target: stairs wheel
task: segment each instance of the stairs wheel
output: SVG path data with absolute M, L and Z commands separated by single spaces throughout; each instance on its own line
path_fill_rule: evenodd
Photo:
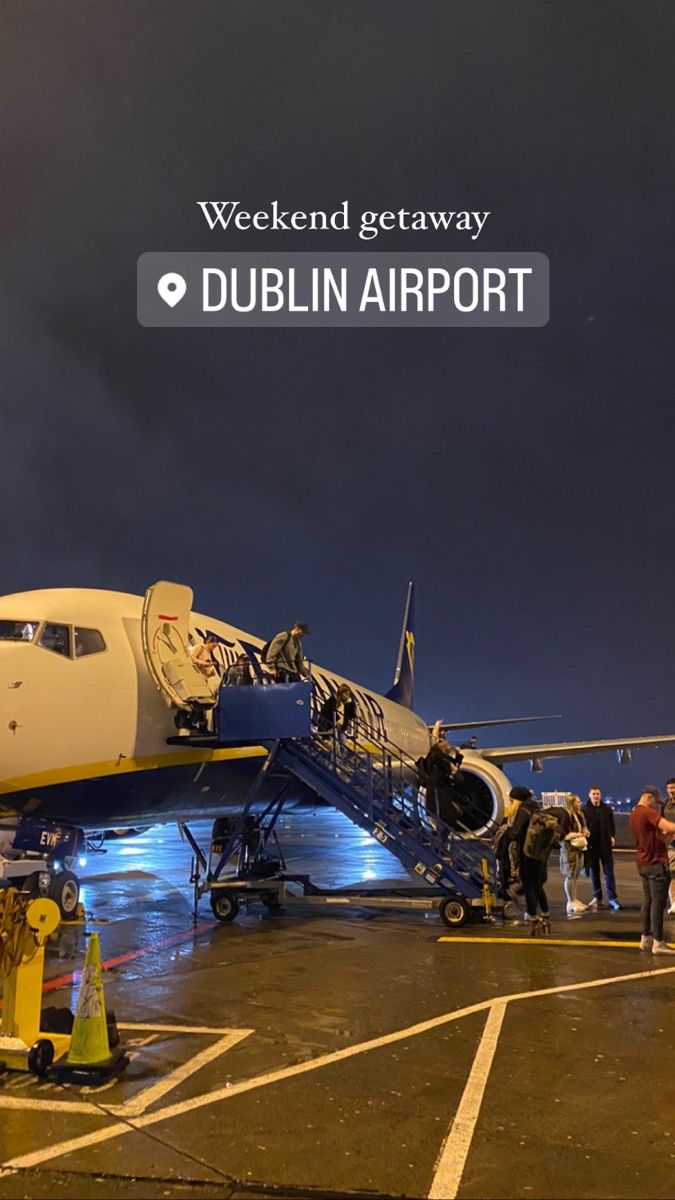
M 458 896 L 446 897 L 439 903 L 439 913 L 441 918 L 445 925 L 451 928 L 457 928 L 463 926 L 469 921 L 471 914 L 471 907 L 466 899 Z
M 237 897 L 226 891 L 213 890 L 210 894 L 210 903 L 214 915 L 219 921 L 224 922 L 233 921 L 237 916 L 239 909 L 239 905 Z

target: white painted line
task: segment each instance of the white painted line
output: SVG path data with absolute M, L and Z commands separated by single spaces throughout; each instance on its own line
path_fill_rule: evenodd
M 214 1044 L 210 1044 L 199 1053 L 191 1057 L 172 1071 L 163 1079 L 154 1085 L 144 1089 L 132 1099 L 120 1105 L 105 1105 L 107 1112 L 124 1117 L 133 1117 L 141 1115 L 154 1103 L 187 1079 L 201 1068 L 210 1064 L 219 1056 L 250 1034 L 251 1030 L 239 1030 L 231 1032 Z
M 473 1014 L 486 1011 L 495 1004 L 550 995 L 587 988 L 607 986 L 615 983 L 653 977 L 657 975 L 675 973 L 674 967 L 617 976 L 492 998 L 388 1034 L 326 1054 L 310 1060 L 229 1085 L 187 1102 L 178 1103 L 163 1109 L 159 1112 L 142 1117 L 137 1123 L 139 1128 L 221 1100 L 229 1099 L 245 1092 L 309 1072 L 371 1050 L 382 1048 L 396 1042 L 405 1040 Z
M 254 1030 L 229 1027 L 222 1028 L 218 1027 L 157 1024 L 130 1022 L 117 1022 L 117 1029 L 130 1031 L 135 1030 L 166 1033 L 191 1034 L 201 1034 L 221 1036 L 225 1036 L 235 1033 L 244 1035 L 254 1032 Z
M 74 1151 L 98 1144 L 111 1138 L 134 1130 L 134 1125 L 129 1123 L 118 1123 L 112 1126 L 94 1131 L 56 1144 L 54 1148 L 57 1156 L 61 1157 Z M 49 1160 L 50 1156 L 46 1148 L 16 1157 L 18 1158 L 4 1163 L 3 1168 L 29 1169 Z
M 507 1006 L 506 1002 L 497 1002 L 490 1008 L 485 1026 L 463 1094 L 449 1133 L 439 1153 L 435 1167 L 434 1177 L 429 1192 L 429 1200 L 455 1200 L 458 1192 L 477 1121 Z
M 105 1116 L 105 1112 L 101 1111 L 100 1107 L 92 1103 L 83 1101 L 62 1101 L 15 1096 L 0 1094 L 0 1109 L 54 1112 L 81 1113 L 92 1115 Z
M 242 1093 L 312 1071 L 361 1053 L 407 1039 L 475 1013 L 486 1011 L 497 1004 L 545 996 L 663 976 L 675 972 L 674 966 L 643 971 L 492 998 L 368 1041 L 291 1066 L 224 1087 L 187 1101 L 168 1106 L 154 1113 L 100 1130 L 17 1157 L 2 1164 L 5 1168 L 25 1169 L 135 1130 L 141 1129 Z

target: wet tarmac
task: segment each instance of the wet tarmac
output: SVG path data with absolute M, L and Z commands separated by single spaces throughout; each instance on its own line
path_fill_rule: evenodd
M 318 910 L 299 905 L 275 914 L 254 903 L 232 923 L 217 925 L 205 898 L 192 928 L 189 849 L 169 826 L 109 846 L 82 869 L 88 926 L 66 926 L 47 950 L 45 1004 L 74 1005 L 73 972 L 81 968 L 88 930 L 100 933 L 107 1005 L 115 1009 L 130 1062 L 122 1076 L 98 1086 L 61 1085 L 18 1074 L 0 1076 L 0 1197 L 9 1197 L 428 1197 L 673 1197 L 675 1193 L 675 1087 L 672 1070 L 670 1005 L 675 997 L 675 960 L 638 951 L 640 890 L 631 855 L 617 855 L 621 912 L 592 912 L 568 921 L 557 865 L 549 872 L 555 942 L 528 938 L 526 925 L 478 924 L 451 933 L 434 913 L 332 906 Z M 289 871 L 308 872 L 324 887 L 344 887 L 360 880 L 401 886 L 408 878 L 384 849 L 329 809 L 288 814 L 282 830 Z M 208 842 L 208 824 L 194 828 Z

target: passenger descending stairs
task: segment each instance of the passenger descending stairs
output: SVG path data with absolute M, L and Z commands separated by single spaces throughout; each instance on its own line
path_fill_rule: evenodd
M 398 858 L 405 868 L 452 895 L 462 895 L 470 902 L 485 896 L 486 884 L 494 880 L 495 864 L 491 849 L 470 833 L 455 829 L 427 811 L 419 797 L 415 764 L 412 759 L 370 727 L 359 724 L 353 738 L 343 739 L 334 733 L 316 734 L 306 739 L 284 739 L 277 742 L 272 753 L 275 772 L 280 766 L 307 785 L 356 825 L 370 833 Z

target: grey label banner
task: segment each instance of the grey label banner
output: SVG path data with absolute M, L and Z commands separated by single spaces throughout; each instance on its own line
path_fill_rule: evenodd
M 549 318 L 549 260 L 542 253 L 460 253 L 288 252 L 224 253 L 150 252 L 139 256 L 137 268 L 137 311 L 140 324 L 153 327 L 534 327 L 546 325 Z

